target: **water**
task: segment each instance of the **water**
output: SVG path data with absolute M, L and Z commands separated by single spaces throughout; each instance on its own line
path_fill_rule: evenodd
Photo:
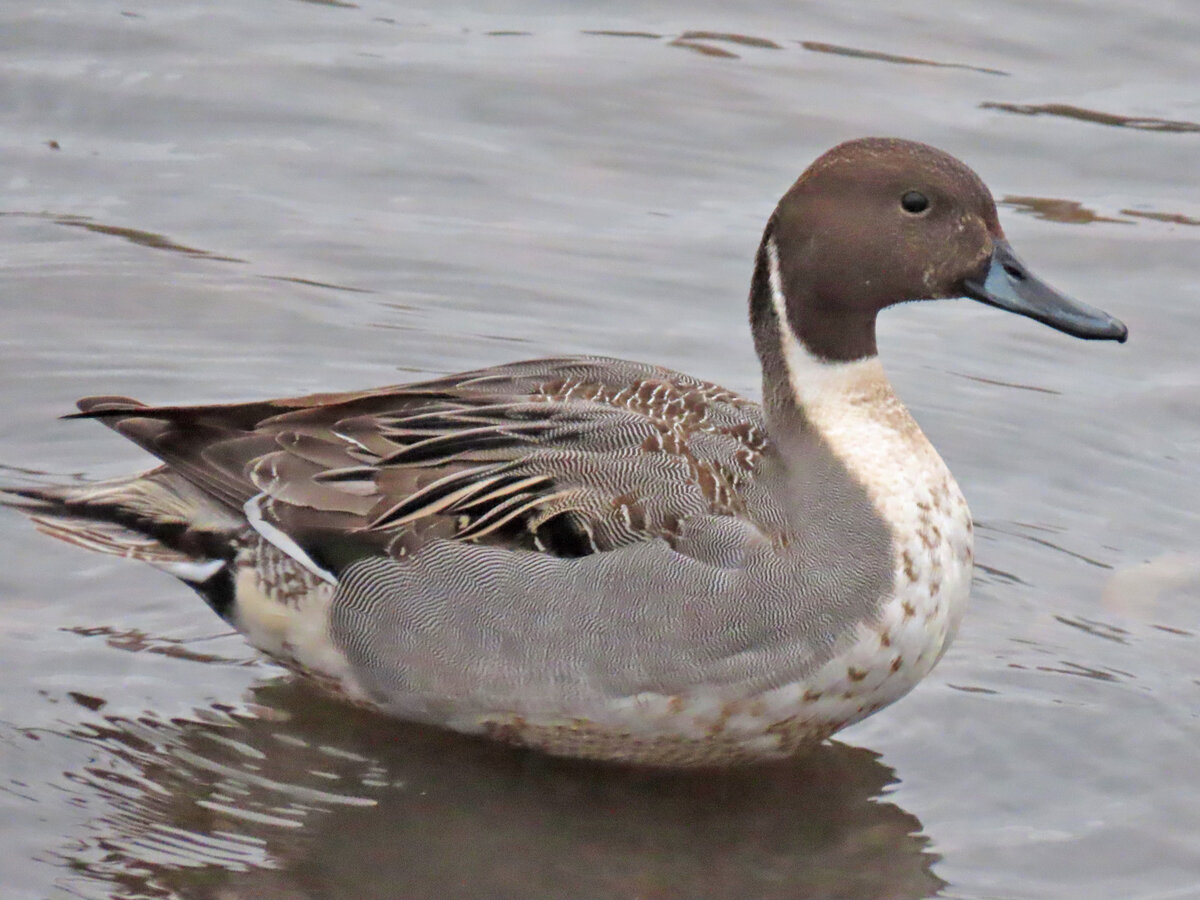
M 907 307 L 886 313 L 879 342 L 897 387 L 961 481 L 979 526 L 974 600 L 956 645 L 914 694 L 795 764 L 716 776 L 660 777 L 556 761 L 377 719 L 322 699 L 255 655 L 168 576 L 45 540 L 14 514 L 0 514 L 0 879 L 6 897 L 367 898 L 1063 898 L 1200 897 L 1200 737 L 1195 599 L 1200 595 L 1200 366 L 1189 338 L 1200 331 L 1197 47 L 1200 13 L 1192 2 L 763 3 L 751 10 L 724 4 L 512 2 L 501 12 L 449 1 L 427 9 L 377 2 L 172 3 L 58 0 L 0 8 L 0 417 L 0 463 L 66 475 L 111 476 L 145 463 L 137 449 L 92 424 L 56 420 L 80 394 L 125 392 L 153 402 L 217 401 L 366 386 L 544 354 L 590 352 L 653 360 L 756 394 L 758 375 L 743 317 L 751 257 L 773 202 L 814 156 L 844 137 L 883 133 L 925 140 L 965 158 L 995 189 L 1012 243 L 1049 282 L 1126 320 L 1129 345 L 1089 345 L 971 303 Z

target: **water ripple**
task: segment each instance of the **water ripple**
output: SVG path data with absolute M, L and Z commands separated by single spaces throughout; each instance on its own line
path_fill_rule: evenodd
M 1126 116 L 1060 103 L 1034 104 L 1022 104 L 988 101 L 979 104 L 980 108 L 990 109 L 1027 116 L 1049 115 L 1109 126 L 1168 133 L 1191 133 L 1200 132 L 1200 123 L 1182 120 L 1171 120 L 1153 117 Z

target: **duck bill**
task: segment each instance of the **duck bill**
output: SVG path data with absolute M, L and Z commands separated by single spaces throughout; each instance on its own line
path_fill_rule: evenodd
M 994 250 L 989 264 L 981 278 L 970 278 L 965 283 L 965 295 L 980 302 L 1033 319 L 1065 333 L 1084 339 L 1126 341 L 1128 329 L 1122 322 L 1104 312 L 1063 295 L 1032 274 L 1004 239 L 994 241 Z

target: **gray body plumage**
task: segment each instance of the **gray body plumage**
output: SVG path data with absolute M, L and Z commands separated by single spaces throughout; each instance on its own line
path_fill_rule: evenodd
M 133 485 L 152 498 L 187 496 L 193 522 L 211 525 L 190 537 L 197 547 L 226 541 L 229 584 L 238 584 L 238 568 L 252 568 L 257 589 L 283 607 L 303 607 L 303 593 L 325 580 L 333 590 L 327 611 L 327 638 L 347 662 L 359 698 L 406 718 L 476 730 L 494 720 L 605 723 L 610 708 L 642 694 L 743 700 L 805 677 L 831 658 L 845 632 L 872 615 L 891 587 L 889 534 L 864 493 L 815 433 L 797 429 L 783 447 L 769 439 L 762 408 L 722 388 L 658 367 L 599 357 L 536 361 L 376 391 L 217 407 L 149 408 L 109 397 L 82 406 L 168 463 Z M 94 486 L 60 496 L 57 515 L 88 515 L 96 528 L 124 496 Z M 235 590 L 217 609 L 239 626 L 247 600 Z M 285 638 L 273 650 L 304 669 L 303 652 Z M 124 526 L 144 534 L 154 511 Z M 258 512 L 257 532 L 240 513 L 250 503 Z M 296 544 L 281 551 L 270 541 L 279 532 Z M 43 521 L 52 512 L 42 491 Z

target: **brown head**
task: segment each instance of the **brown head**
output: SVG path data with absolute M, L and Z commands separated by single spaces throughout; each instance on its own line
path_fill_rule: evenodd
M 759 354 L 768 370 L 781 340 L 776 310 L 786 308 L 787 326 L 808 352 L 824 361 L 848 361 L 876 354 L 875 317 L 881 309 L 900 302 L 965 296 L 1031 317 L 1079 337 L 1125 340 L 1126 327 L 1108 315 L 1062 296 L 1033 276 L 1011 251 L 998 219 L 995 204 L 987 187 L 973 171 L 952 156 L 924 144 L 896 139 L 868 138 L 841 143 L 815 161 L 781 199 L 763 234 L 751 296 L 751 317 Z

